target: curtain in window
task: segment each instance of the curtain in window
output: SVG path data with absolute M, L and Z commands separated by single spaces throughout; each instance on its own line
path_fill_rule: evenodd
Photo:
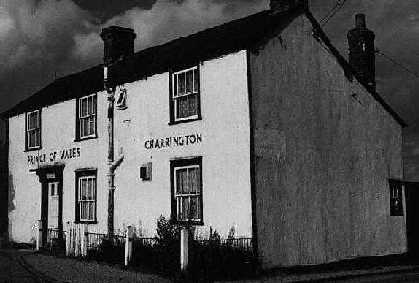
M 79 194 L 80 216 L 80 220 L 89 221 L 95 220 L 95 205 L 96 199 L 95 195 L 96 179 L 91 177 L 89 178 L 81 178 L 79 182 Z
M 176 187 L 178 215 L 178 219 L 183 220 L 194 220 L 199 219 L 200 215 L 200 176 L 198 167 L 193 167 L 189 168 L 185 168 L 176 170 Z

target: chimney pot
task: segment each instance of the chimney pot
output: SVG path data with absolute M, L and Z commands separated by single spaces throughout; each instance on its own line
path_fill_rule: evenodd
M 366 28 L 366 19 L 365 14 L 363 14 L 359 13 L 361 14 L 356 14 L 355 19 L 355 24 L 356 28 Z

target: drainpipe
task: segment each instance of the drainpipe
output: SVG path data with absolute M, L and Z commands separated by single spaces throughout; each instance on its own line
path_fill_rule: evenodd
M 115 190 L 114 179 L 115 176 L 114 171 L 116 171 L 112 169 L 112 165 L 114 161 L 114 105 L 115 87 L 108 80 L 108 68 L 111 66 L 105 65 L 104 68 L 104 85 L 107 92 L 108 109 L 107 113 L 108 123 L 108 153 L 107 160 L 108 170 L 107 174 L 108 186 L 108 210 L 107 233 L 109 237 L 114 236 L 114 192 Z
M 107 160 L 108 170 L 107 174 L 108 188 L 108 235 L 110 236 L 114 235 L 114 195 L 115 187 L 114 183 L 115 171 L 118 166 L 122 162 L 123 156 L 115 163 L 114 160 L 114 110 L 115 88 L 116 87 L 111 68 L 120 61 L 129 56 L 133 55 L 134 51 L 134 40 L 136 36 L 133 29 L 115 26 L 111 26 L 103 29 L 100 35 L 104 43 L 104 87 L 107 92 L 108 108 L 107 114 L 108 120 L 108 156 Z

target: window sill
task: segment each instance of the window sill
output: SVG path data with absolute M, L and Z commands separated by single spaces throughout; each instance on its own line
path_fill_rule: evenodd
M 77 220 L 73 222 L 76 224 L 98 224 L 98 221 L 97 220 L 91 221 L 83 221 Z
M 81 142 L 86 140 L 97 139 L 98 137 L 96 134 L 95 136 L 91 136 L 82 138 L 78 138 L 74 139 L 74 142 Z
M 29 152 L 38 151 L 42 149 L 42 146 L 38 146 L 40 147 L 32 148 L 27 148 L 23 151 L 25 152 Z
M 168 125 L 173 125 L 187 123 L 195 121 L 199 121 L 202 120 L 202 117 L 197 117 L 199 118 L 192 118 L 183 120 L 173 121 L 169 122 Z
M 181 221 L 174 219 L 173 218 L 173 222 L 178 225 L 185 226 L 192 226 L 190 225 L 199 226 L 203 226 L 204 224 L 205 223 L 201 220 L 202 221 Z

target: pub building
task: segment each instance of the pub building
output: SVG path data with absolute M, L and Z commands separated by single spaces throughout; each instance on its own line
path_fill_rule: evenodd
M 187 220 L 193 224 L 196 237 L 208 237 L 211 228 L 225 237 L 233 228 L 235 237 L 252 238 L 254 250 L 264 268 L 323 263 L 356 257 L 401 253 L 407 250 L 403 189 L 397 182 L 402 179 L 401 133 L 404 122 L 375 91 L 374 60 L 374 33 L 367 28 L 364 14 L 357 15 L 355 27 L 348 34 L 350 50 L 349 63 L 331 43 L 310 11 L 306 0 L 273 0 L 265 11 L 134 53 L 135 32 L 131 29 L 114 26 L 103 29 L 101 34 L 104 44 L 104 64 L 58 79 L 2 115 L 8 118 L 9 134 L 9 238 L 16 242 L 32 242 L 35 225 L 39 219 L 43 228 L 63 229 L 67 222 L 88 224 L 89 230 L 101 233 L 120 233 L 129 225 L 133 225 L 140 236 L 155 236 L 157 218 L 161 215 L 181 223 Z

